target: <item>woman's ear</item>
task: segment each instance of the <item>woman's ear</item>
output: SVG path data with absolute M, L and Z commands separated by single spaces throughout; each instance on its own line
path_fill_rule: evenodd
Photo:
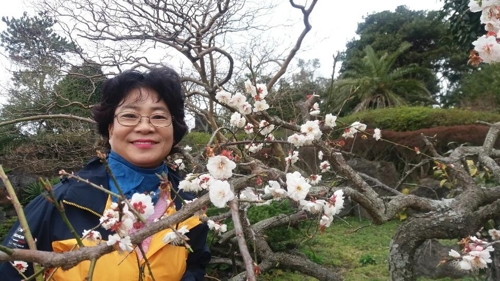
M 112 122 L 110 125 L 109 123 L 108 129 L 108 133 L 109 137 L 107 138 L 111 139 L 113 132 L 113 127 L 114 129 L 113 124 Z

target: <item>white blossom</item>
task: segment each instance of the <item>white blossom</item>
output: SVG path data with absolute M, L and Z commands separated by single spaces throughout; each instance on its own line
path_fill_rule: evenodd
M 227 225 L 225 224 L 221 224 L 212 220 L 208 220 L 207 223 L 208 226 L 210 230 L 214 230 L 215 232 L 219 234 L 223 233 L 227 231 Z
M 186 145 L 185 144 L 184 149 L 186 152 L 191 152 L 192 151 L 192 147 L 188 145 Z
M 101 241 L 102 239 L 102 237 L 99 231 L 91 230 L 84 230 L 82 233 L 82 238 L 83 238 L 90 241 Z
M 239 106 L 237 108 L 240 113 L 244 115 L 247 115 L 252 113 L 252 108 L 251 104 L 245 101 Z
M 375 127 L 373 136 L 377 141 L 381 139 L 381 130 L 378 128 L 376 128 Z
M 230 101 L 232 97 L 231 93 L 227 92 L 223 90 L 220 90 L 216 95 L 216 100 L 223 104 L 229 104 Z
M 315 103 L 314 104 L 310 110 L 309 114 L 312 116 L 316 116 L 320 114 L 320 110 L 319 105 L 317 102 Z
M 494 26 L 498 26 L 499 25 L 499 21 L 500 13 L 499 8 L 496 6 L 488 6 L 490 7 L 485 7 L 482 11 L 480 22 L 483 24 L 489 24 Z
M 312 116 L 318 116 L 320 114 L 320 110 L 313 110 L 308 113 Z
M 343 191 L 342 190 L 338 190 L 334 192 L 334 193 L 329 199 L 327 203 L 324 206 L 324 214 L 328 215 L 329 216 L 333 216 L 339 214 L 342 209 L 343 209 L 344 205 Z
M 268 180 L 268 185 L 265 186 L 264 189 L 265 194 L 270 194 L 276 199 L 282 199 L 287 197 L 287 192 L 285 189 L 281 188 L 280 184 L 276 181 L 274 181 L 270 180 L 269 182 Z
M 313 121 L 307 121 L 305 124 L 301 125 L 301 132 L 306 134 L 308 136 L 313 136 L 314 139 L 317 140 L 321 138 L 322 134 L 322 133 L 319 127 L 319 121 L 317 120 Z
M 346 128 L 343 133 L 342 136 L 343 137 L 347 139 L 348 138 L 354 138 L 354 136 L 357 132 L 357 130 L 352 128 Z
M 245 133 L 250 134 L 252 134 L 254 132 L 253 129 L 254 128 L 253 124 L 249 123 L 247 123 L 244 128 L 245 132 Z
M 336 121 L 337 117 L 335 115 L 331 114 L 327 114 L 325 117 L 325 123 L 324 121 L 325 126 L 328 126 L 332 128 L 336 126 Z
M 327 201 L 319 199 L 321 200 L 312 201 L 302 200 L 301 199 L 299 203 L 302 208 L 302 210 L 304 210 L 312 214 L 318 214 L 322 212 L 323 210 L 323 208 Z
M 246 93 L 251 94 L 252 98 L 253 97 L 258 94 L 257 93 L 256 87 L 252 85 L 252 82 L 248 79 L 244 82 L 245 88 Z
M 452 249 L 449 251 L 449 256 L 456 258 L 460 258 L 461 256 L 458 252 Z
M 286 160 L 288 164 L 289 162 L 291 166 L 292 165 L 296 163 L 299 159 L 299 152 L 297 151 L 290 151 L 289 154 L 290 155 L 285 158 L 285 160 Z
M 263 147 L 263 143 L 260 143 L 258 144 L 253 143 L 249 145 L 248 144 L 247 149 L 252 153 L 256 153 L 262 149 Z
M 108 235 L 108 241 L 105 243 L 109 246 L 112 246 L 120 252 L 131 252 L 133 249 L 130 238 L 129 236 L 121 237 L 118 234 Z
M 185 164 L 183 163 L 183 159 L 178 159 L 174 160 L 174 162 L 177 166 L 179 170 L 184 170 L 185 168 Z
M 333 220 L 333 217 L 327 216 L 328 215 L 323 215 L 320 220 L 320 226 L 327 227 L 329 227 L 331 224 Z
M 242 128 L 244 127 L 246 123 L 246 119 L 239 113 L 238 112 L 234 112 L 231 116 L 230 121 L 230 125 L 233 127 Z
M 319 160 L 323 160 L 324 153 L 320 150 L 318 153 L 318 158 Z
M 312 185 L 317 185 L 320 181 L 321 183 L 322 176 L 320 175 L 312 174 L 312 176 L 311 174 L 307 180 L 308 180 L 308 182 Z
M 243 94 L 239 93 L 235 93 L 231 98 L 228 104 L 233 107 L 238 108 L 246 102 L 246 98 Z
M 146 219 L 154 213 L 154 207 L 151 196 L 145 194 L 139 193 L 134 193 L 130 201 L 131 206 L 145 219 Z
M 500 61 L 500 45 L 497 41 L 495 36 L 482 36 L 472 43 L 475 47 L 474 48 L 478 53 L 482 60 L 486 63 L 496 62 Z
M 111 209 L 107 209 L 105 210 L 103 215 L 100 219 L 100 222 L 103 228 L 105 229 L 109 229 L 114 225 L 119 222 L 119 212 L 114 210 L 112 207 Z
M 24 273 L 28 267 L 28 263 L 24 261 L 13 261 L 12 264 L 12 266 L 16 268 L 19 272 Z
M 216 180 L 210 185 L 209 196 L 211 201 L 216 207 L 221 208 L 225 207 L 228 201 L 234 199 L 234 194 L 231 189 L 230 184 L 226 181 Z
M 299 201 L 305 198 L 307 195 L 311 186 L 312 185 L 308 184 L 304 177 L 298 172 L 293 172 L 295 173 L 287 173 L 286 176 L 286 180 L 288 195 L 290 198 L 296 201 Z
M 197 183 L 200 188 L 206 190 L 207 188 L 208 190 L 210 186 L 215 179 L 209 174 L 201 174 L 197 179 Z
M 478 12 L 490 6 L 496 6 L 500 5 L 500 1 L 498 0 L 483 0 L 480 2 L 479 1 L 475 0 L 470 0 L 468 4 L 471 12 Z M 479 4 L 480 3 L 481 3 L 481 5 Z
M 187 180 L 188 179 L 180 181 L 179 184 L 178 189 L 187 192 L 193 192 L 197 193 L 197 192 L 201 191 L 200 185 L 198 184 L 198 180 L 196 177 L 195 179 Z
M 495 229 L 492 229 L 488 230 L 489 235 L 491 236 L 493 240 L 500 240 L 500 231 Z
M 352 123 L 350 127 L 357 130 L 357 131 L 361 131 L 362 132 L 366 130 L 367 125 L 358 121 L 357 121 L 353 123 Z
M 471 251 L 466 255 L 463 256 L 463 261 L 465 261 L 469 263 L 472 269 L 476 269 L 487 268 L 487 264 L 492 262 L 490 254 L 490 251 L 493 251 L 493 248 L 490 246 L 485 249 L 480 251 Z
M 257 112 L 264 111 L 270 108 L 266 101 L 262 99 L 262 100 L 255 101 L 254 106 L 253 112 Z
M 261 122 L 259 124 L 260 134 L 262 135 L 266 135 L 270 133 L 274 130 L 274 125 L 269 123 L 265 120 L 261 120 Z
M 216 179 L 227 179 L 231 177 L 232 175 L 232 171 L 236 166 L 236 165 L 233 161 L 229 160 L 226 156 L 219 155 L 217 156 L 213 156 L 208 159 L 207 168 L 211 176 Z
M 254 201 L 258 201 L 262 199 L 257 195 L 251 187 L 248 187 L 246 188 L 240 192 L 240 199 L 243 200 Z
M 300 134 L 294 134 L 290 136 L 289 136 L 287 140 L 288 140 L 289 144 L 290 143 L 296 147 L 300 147 L 304 145 L 306 141 L 306 137 L 304 135 Z
M 256 84 L 257 94 L 258 95 L 260 99 L 264 99 L 268 94 L 267 87 L 265 84 Z
M 330 170 L 331 168 L 331 167 L 330 163 L 326 160 L 320 163 L 320 169 L 322 173 L 324 173 Z

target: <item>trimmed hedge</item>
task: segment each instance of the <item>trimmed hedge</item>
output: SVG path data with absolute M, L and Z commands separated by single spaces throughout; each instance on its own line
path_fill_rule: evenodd
M 401 131 L 413 131 L 426 128 L 430 128 L 442 126 L 449 126 L 473 124 L 477 121 L 484 121 L 492 123 L 500 121 L 500 114 L 496 113 L 480 111 L 475 111 L 460 109 L 444 109 L 438 108 L 434 109 L 429 107 L 398 107 L 394 108 L 390 108 L 371 110 L 361 112 L 337 119 L 340 126 L 347 126 L 356 121 L 364 122 L 370 128 L 379 128 L 384 130 Z
M 188 132 L 183 138 L 179 144 L 179 146 L 183 147 L 187 145 L 191 146 L 195 151 L 198 151 L 203 150 L 210 139 L 211 138 L 211 134 L 202 132 Z

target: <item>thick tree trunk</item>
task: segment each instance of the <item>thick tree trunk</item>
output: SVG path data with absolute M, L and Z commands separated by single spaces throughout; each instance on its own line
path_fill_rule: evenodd
M 492 262 L 490 266 L 490 270 L 488 278 L 488 281 L 496 281 L 500 280 L 500 245 L 497 244 L 493 246 L 495 250 L 496 251 L 492 252 Z
M 425 240 L 434 238 L 439 239 L 460 239 L 472 235 L 488 220 L 497 216 L 500 208 L 500 202 L 497 200 L 490 205 L 484 206 L 473 212 L 459 212 L 452 210 L 445 212 L 436 212 L 424 217 L 412 217 L 399 227 L 390 244 L 389 262 L 390 278 L 393 281 L 415 281 L 416 277 L 413 271 L 413 265 L 415 261 L 414 255 L 416 250 Z M 495 281 L 500 279 L 491 279 Z

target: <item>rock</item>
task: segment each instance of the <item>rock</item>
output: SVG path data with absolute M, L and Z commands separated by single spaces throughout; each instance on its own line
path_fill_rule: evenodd
M 395 187 L 398 181 L 399 176 L 393 163 L 384 161 L 371 161 L 361 158 L 354 158 L 347 161 L 348 165 L 358 172 L 363 173 L 369 176 L 377 179 L 381 182 L 390 187 Z M 376 191 L 381 195 L 393 195 L 393 193 L 388 192 L 382 189 L 375 187 Z
M 393 163 L 388 162 L 384 161 L 371 161 L 361 158 L 354 158 L 347 161 L 348 165 L 352 167 L 356 171 L 367 175 L 378 180 L 391 188 L 395 187 L 398 181 L 398 174 L 395 167 Z M 354 216 L 358 216 L 362 218 L 371 218 L 364 208 L 360 206 L 355 202 L 347 202 L 350 200 L 346 200 L 346 205 L 350 206 L 351 211 Z M 379 195 L 384 196 L 393 196 L 394 194 L 386 190 L 376 186 L 369 181 L 368 182 Z M 345 212 L 347 209 L 346 207 L 343 211 Z
M 30 184 L 36 182 L 39 178 L 36 176 L 23 173 L 18 173 L 13 172 L 7 174 L 8 178 L 12 185 L 18 196 L 19 197 L 21 191 Z M 8 194 L 6 188 L 0 180 L 0 206 L 10 206 L 11 204 L 10 200 L 7 198 Z
M 448 257 L 449 250 L 453 248 L 442 245 L 437 240 L 433 239 L 424 242 L 415 252 L 415 257 L 414 272 L 417 277 L 425 277 L 433 279 L 443 278 L 447 277 L 452 278 L 461 278 L 469 275 L 467 272 L 459 269 L 449 262 L 439 266 L 440 261 Z M 458 247 L 453 250 L 459 251 Z
M 450 193 L 450 189 L 449 189 L 445 187 L 440 187 L 440 181 L 432 178 L 424 178 L 420 180 L 420 181 L 417 188 L 411 191 L 410 193 L 414 195 L 431 199 L 440 200 L 438 199 L 446 198 L 449 193 Z

